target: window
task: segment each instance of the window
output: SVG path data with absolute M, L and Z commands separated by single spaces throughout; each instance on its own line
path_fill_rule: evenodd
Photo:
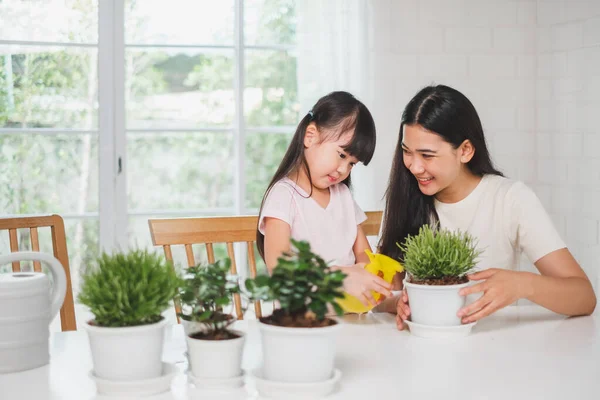
M 85 263 L 98 252 L 99 203 L 98 188 L 99 141 L 98 120 L 98 2 L 93 0 L 31 1 L 11 0 L 0 3 L 0 164 L 3 168 L 0 177 L 0 216 L 59 213 L 64 217 L 68 237 L 71 263 L 75 266 Z M 8 252 L 8 237 L 1 237 L 0 252 Z M 21 248 L 28 248 L 28 232 L 21 232 Z M 73 284 L 79 283 L 76 269 L 73 274 Z
M 94 0 L 9 0 L 0 2 L 0 165 L 6 166 L 0 176 L 0 215 L 60 214 L 65 217 L 74 288 L 77 293 L 79 268 L 103 249 L 150 246 L 147 218 L 151 217 L 255 214 L 267 184 L 285 151 L 298 120 L 295 0 L 218 1 L 202 0 L 125 0 L 110 2 Z M 8 238 L 0 238 L 0 252 L 8 252 Z

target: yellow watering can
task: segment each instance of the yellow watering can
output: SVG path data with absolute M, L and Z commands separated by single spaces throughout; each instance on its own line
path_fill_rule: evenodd
M 379 276 L 387 282 L 391 283 L 394 276 L 397 272 L 402 272 L 404 269 L 400 262 L 382 254 L 374 254 L 368 250 L 366 250 L 370 263 L 365 266 L 365 270 L 375 275 Z M 346 313 L 366 313 L 374 306 L 366 306 L 357 298 L 347 293 L 344 293 L 345 297 L 342 299 L 337 300 L 337 302 Z M 372 294 L 376 302 L 382 296 L 378 293 L 373 291 Z

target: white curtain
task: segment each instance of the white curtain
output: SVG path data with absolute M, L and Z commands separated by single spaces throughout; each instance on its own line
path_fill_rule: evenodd
M 368 0 L 300 0 L 298 4 L 298 23 L 297 27 L 298 49 L 298 90 L 301 115 L 309 110 L 320 97 L 334 90 L 342 90 L 350 92 L 371 109 L 374 103 L 373 92 L 369 84 L 370 71 L 368 34 L 369 30 Z M 366 211 L 381 209 L 381 188 L 376 188 L 375 169 L 372 165 L 366 168 L 360 164 L 352 171 L 354 196 L 360 206 Z

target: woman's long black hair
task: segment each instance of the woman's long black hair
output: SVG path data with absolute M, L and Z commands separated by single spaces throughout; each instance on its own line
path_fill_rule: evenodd
M 365 165 L 369 163 L 374 153 L 376 142 L 376 132 L 375 125 L 372 115 L 365 105 L 348 92 L 342 91 L 335 91 L 319 99 L 312 109 L 300 122 L 297 128 L 289 146 L 262 199 L 259 216 L 262 212 L 266 197 L 272 188 L 277 182 L 286 177 L 299 168 L 304 167 L 311 182 L 311 195 L 312 193 L 312 182 L 308 165 L 304 153 L 304 139 L 306 130 L 310 123 L 314 123 L 321 136 L 321 141 L 335 141 L 348 132 L 353 132 L 352 139 L 344 148 L 346 152 L 355 157 Z M 260 254 L 264 260 L 264 237 L 259 231 L 257 226 L 257 247 Z M 350 188 L 351 184 L 350 175 L 342 182 Z
M 437 134 L 456 149 L 466 140 L 470 140 L 475 150 L 473 157 L 466 165 L 473 174 L 480 176 L 487 174 L 503 175 L 492 163 L 485 139 L 482 124 L 472 103 L 460 92 L 450 87 L 442 85 L 424 87 L 408 103 L 402 115 L 399 136 L 385 197 L 385 210 L 382 223 L 382 232 L 378 247 L 380 252 L 396 259 L 403 260 L 404 255 L 395 243 L 403 243 L 408 235 L 415 235 L 423 224 L 437 224 L 439 220 L 434 204 L 434 196 L 427 196 L 420 191 L 417 180 L 404 164 L 402 147 L 403 129 L 405 125 L 419 125 L 425 129 Z

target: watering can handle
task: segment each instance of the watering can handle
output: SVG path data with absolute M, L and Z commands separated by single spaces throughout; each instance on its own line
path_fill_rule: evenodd
M 51 299 L 50 316 L 51 320 L 55 318 L 63 303 L 66 293 L 66 275 L 63 267 L 59 260 L 50 254 L 30 251 L 24 252 L 16 252 L 0 256 L 1 264 L 17 261 L 43 261 L 47 263 L 53 276 L 53 291 Z

